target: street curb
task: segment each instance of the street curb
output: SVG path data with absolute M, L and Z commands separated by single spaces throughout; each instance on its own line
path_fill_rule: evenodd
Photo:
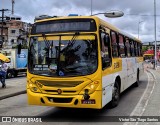
M 156 82 L 156 77 L 153 72 L 147 69 L 147 71 L 151 73 L 155 80 Z
M 22 91 L 10 94 L 0 97 L 0 101 L 1 100 L 15 96 L 22 94 L 25 94 L 26 92 L 26 90 L 24 90 Z

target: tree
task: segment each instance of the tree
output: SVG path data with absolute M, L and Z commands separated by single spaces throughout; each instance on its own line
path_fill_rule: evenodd
M 147 51 L 148 50 L 148 46 L 142 46 L 142 51 L 143 53 Z

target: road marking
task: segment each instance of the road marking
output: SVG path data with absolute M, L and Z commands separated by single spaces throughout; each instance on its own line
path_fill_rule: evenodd
M 146 75 L 147 73 L 148 79 L 148 83 L 146 88 L 144 92 L 136 106 L 130 115 L 131 117 L 134 116 L 142 116 L 148 104 L 150 97 L 153 92 L 155 86 L 155 82 L 156 78 L 153 73 L 149 74 L 149 73 L 145 71 Z M 139 122 L 126 122 L 122 125 L 138 125 Z M 153 75 L 151 79 L 151 74 Z

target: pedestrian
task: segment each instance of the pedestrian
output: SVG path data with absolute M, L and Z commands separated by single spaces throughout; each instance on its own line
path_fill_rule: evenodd
M 2 86 L 2 88 L 6 88 L 5 80 L 8 67 L 8 66 L 5 62 L 1 60 L 1 67 L 0 74 Z

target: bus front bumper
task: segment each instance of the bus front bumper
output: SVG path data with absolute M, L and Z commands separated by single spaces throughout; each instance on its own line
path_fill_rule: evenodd
M 35 105 L 46 106 L 63 107 L 80 108 L 86 108 L 101 109 L 102 107 L 102 91 L 96 91 L 88 96 L 90 96 L 89 100 L 84 100 L 83 95 L 51 95 L 39 93 L 35 93 L 33 92 L 29 89 L 27 89 L 28 103 L 30 105 Z

